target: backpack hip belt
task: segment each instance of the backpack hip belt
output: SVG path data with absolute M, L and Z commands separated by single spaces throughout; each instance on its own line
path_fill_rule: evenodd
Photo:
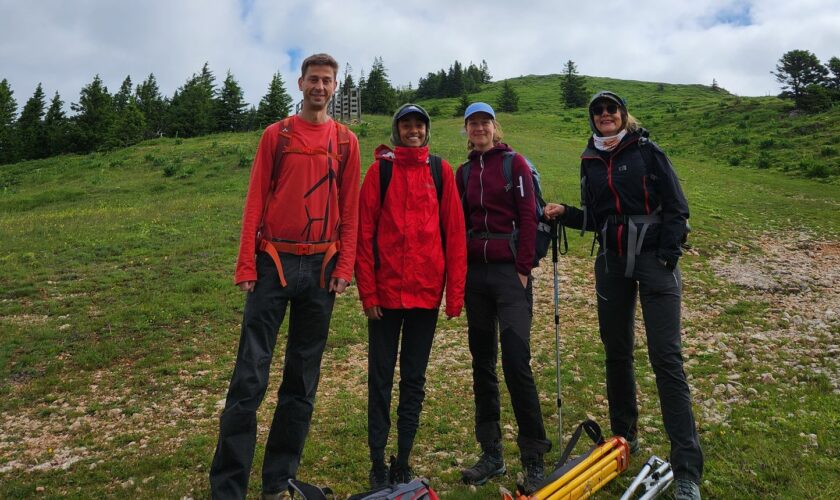
M 517 249 L 516 244 L 518 236 L 518 229 L 510 233 L 477 232 L 469 230 L 467 235 L 468 239 L 497 240 L 508 240 L 510 249 L 515 259 L 517 256 Z
M 607 217 L 601 230 L 602 241 L 603 249 L 602 253 L 605 254 L 607 249 L 607 231 L 609 224 L 622 224 L 628 227 L 627 260 L 624 276 L 631 279 L 635 266 L 635 257 L 640 254 L 646 233 L 650 225 L 663 222 L 662 216 L 658 213 L 661 209 L 660 206 L 654 214 L 636 215 L 611 215 Z M 640 232 L 637 225 L 642 225 Z
M 274 262 L 277 269 L 280 282 L 283 287 L 287 286 L 280 258 L 278 253 L 285 253 L 300 256 L 324 254 L 321 267 L 320 280 L 320 287 L 325 289 L 325 274 L 326 268 L 331 259 L 336 255 L 340 248 L 340 241 L 316 243 L 278 242 L 261 239 L 259 243 L 259 250 L 268 254 Z

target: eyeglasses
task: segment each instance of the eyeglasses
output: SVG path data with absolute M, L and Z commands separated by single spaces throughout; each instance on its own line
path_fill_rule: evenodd
M 592 115 L 601 115 L 605 109 L 610 114 L 615 114 L 618 110 L 618 106 L 615 104 L 607 104 L 606 106 L 602 105 L 596 105 L 591 108 Z

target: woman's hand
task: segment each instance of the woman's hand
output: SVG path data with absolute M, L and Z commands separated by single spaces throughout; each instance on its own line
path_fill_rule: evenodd
M 382 318 L 382 310 L 380 306 L 374 306 L 364 310 L 365 315 L 368 319 L 377 320 Z
M 517 273 L 523 288 L 527 288 L 528 280 L 528 276 L 520 273 Z
M 565 213 L 565 206 L 561 204 L 547 203 L 544 209 L 544 214 L 547 219 L 552 220 L 558 217 L 562 217 Z

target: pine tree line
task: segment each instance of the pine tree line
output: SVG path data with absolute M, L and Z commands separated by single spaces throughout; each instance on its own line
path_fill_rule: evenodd
M 154 74 L 135 86 L 128 75 L 117 92 L 111 94 L 98 75 L 80 91 L 78 102 L 70 103 L 74 115 L 68 117 L 64 111 L 64 103 L 57 91 L 48 104 L 40 82 L 17 116 L 18 105 L 8 81 L 0 80 L 0 164 L 30 159 L 37 159 L 65 153 L 81 153 L 127 146 L 149 138 L 161 136 L 190 137 L 217 132 L 245 131 L 259 129 L 288 115 L 292 108 L 292 102 L 279 71 L 273 75 L 266 94 L 255 108 L 245 103 L 242 89 L 229 70 L 220 88 L 206 62 L 199 73 L 193 75 L 168 98 L 162 95 Z
M 466 68 L 457 60 L 450 66 L 448 71 L 442 69 L 435 73 L 428 72 L 427 76 L 419 79 L 415 96 L 418 99 L 457 97 L 478 91 L 482 85 L 492 82 L 487 63 L 484 59 L 478 67 L 471 63 Z

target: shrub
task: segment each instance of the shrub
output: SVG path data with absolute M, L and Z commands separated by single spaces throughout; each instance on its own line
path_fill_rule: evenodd
M 760 169 L 768 169 L 771 165 L 773 160 L 769 153 L 765 151 L 761 151 L 758 156 L 756 160 L 756 167 Z
M 244 156 L 240 156 L 238 163 L 238 166 L 241 168 L 249 167 L 252 163 L 253 159 L 250 157 Z
M 759 146 L 764 149 L 772 148 L 775 144 L 775 142 L 773 138 L 768 138 L 770 139 L 765 139 L 760 142 Z
M 837 154 L 837 150 L 834 147 L 830 146 L 824 146 L 821 150 L 820 152 L 821 156 L 826 157 L 833 156 Z
M 732 156 L 728 159 L 729 165 L 734 166 L 739 166 L 741 162 L 741 158 L 737 156 Z
M 732 143 L 736 145 L 748 145 L 750 142 L 749 138 L 737 135 L 732 138 Z
M 177 167 L 173 165 L 168 165 L 164 167 L 163 172 L 164 177 L 170 177 L 174 176 L 177 171 Z

